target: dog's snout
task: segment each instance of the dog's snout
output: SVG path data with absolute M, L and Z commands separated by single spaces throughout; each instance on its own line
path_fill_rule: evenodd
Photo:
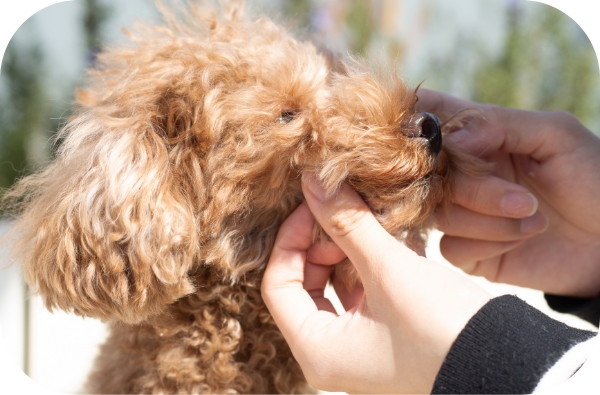
M 425 138 L 428 143 L 430 151 L 434 154 L 438 154 L 440 152 L 442 144 L 442 139 L 441 126 L 438 118 L 433 114 L 425 112 L 415 113 L 411 118 L 409 126 L 404 134 L 410 137 L 418 137 Z

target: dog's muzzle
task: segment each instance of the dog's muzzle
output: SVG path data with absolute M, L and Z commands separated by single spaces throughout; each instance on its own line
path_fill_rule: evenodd
M 415 113 L 410 120 L 407 127 L 403 129 L 403 134 L 409 137 L 418 137 L 426 139 L 430 150 L 432 154 L 436 155 L 440 152 L 442 145 L 442 136 L 440 123 L 438 118 L 433 114 L 425 112 Z

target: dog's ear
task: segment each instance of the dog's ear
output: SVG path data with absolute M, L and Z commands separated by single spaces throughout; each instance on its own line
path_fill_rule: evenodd
M 79 314 L 107 320 L 118 319 L 132 324 L 163 310 L 165 306 L 195 289 L 187 276 L 199 246 L 194 213 L 189 197 L 172 169 L 165 139 L 146 120 L 102 118 L 91 110 L 75 117 L 62 131 L 63 142 L 56 160 L 41 173 L 23 179 L 8 195 L 22 206 L 13 233 L 17 239 L 14 248 L 22 263 L 25 277 L 34 290 L 40 293 L 49 309 L 56 307 Z

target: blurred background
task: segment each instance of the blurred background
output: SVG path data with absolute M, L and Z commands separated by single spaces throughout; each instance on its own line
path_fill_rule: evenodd
M 595 133 L 600 132 L 600 91 L 598 61 L 587 36 L 569 17 L 547 5 L 516 0 L 302 0 L 249 0 L 255 11 L 283 21 L 300 36 L 323 43 L 335 52 L 364 57 L 380 65 L 389 64 L 411 84 L 447 92 L 467 99 L 526 109 L 570 111 Z M 81 81 L 85 68 L 93 67 L 95 56 L 104 46 L 126 40 L 120 27 L 131 26 L 135 20 L 156 21 L 160 19 L 151 0 L 76 0 L 50 6 L 30 18 L 12 38 L 2 61 L 0 81 L 0 195 L 18 179 L 40 168 L 54 156 L 52 137 L 69 116 L 74 89 Z M 99 345 L 107 334 L 102 322 L 44 310 L 39 297 L 29 296 L 16 263 L 8 269 L 0 270 L 0 326 L 10 358 L 34 380 L 50 389 L 74 394 L 81 388 Z M 475 279 L 494 294 L 514 293 L 555 317 L 577 327 L 592 329 L 590 325 L 571 317 L 549 312 L 541 293 Z M 441 234 L 433 233 L 427 253 L 431 259 L 444 263 L 437 247 Z M 0 235 L 10 230 L 10 221 L 0 210 Z

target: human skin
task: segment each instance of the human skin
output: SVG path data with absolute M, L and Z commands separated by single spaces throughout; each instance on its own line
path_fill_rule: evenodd
M 445 233 L 440 244 L 441 252 L 447 260 L 470 274 L 484 277 L 492 281 L 513 284 L 554 294 L 581 297 L 594 297 L 600 293 L 600 140 L 569 113 L 559 111 L 547 112 L 524 111 L 464 101 L 438 92 L 422 89 L 418 93 L 419 98 L 418 107 L 421 111 L 452 113 L 468 108 L 479 110 L 483 117 L 473 121 L 464 128 L 445 137 L 445 143 L 455 148 L 480 157 L 495 164 L 492 174 L 482 179 L 463 176 L 458 178 L 453 194 L 454 203 L 449 211 L 437 213 L 438 228 Z M 506 203 L 511 199 L 521 201 L 506 211 Z M 522 192 L 533 194 L 538 199 L 528 202 Z M 537 209 L 538 213 L 527 219 Z
M 344 184 L 331 196 L 327 196 L 313 175 L 303 180 L 303 190 L 306 200 L 282 225 L 262 283 L 263 298 L 311 384 L 323 390 L 354 392 L 397 392 L 428 393 L 450 347 L 467 322 L 489 300 L 490 295 L 467 279 L 411 251 L 384 231 L 356 193 Z M 445 137 L 447 144 L 496 164 L 490 176 L 476 178 L 459 175 L 453 194 L 453 203 L 448 211 L 437 213 L 438 227 L 446 233 L 441 242 L 441 251 L 448 260 L 469 273 L 484 276 L 491 280 L 526 286 L 557 294 L 586 297 L 600 293 L 600 179 L 600 141 L 575 118 L 565 112 L 530 112 L 468 102 L 435 92 L 419 90 L 419 111 L 454 113 L 466 108 L 477 109 L 483 116 Z M 348 291 L 332 282 L 347 312 L 339 316 L 324 295 L 324 287 L 331 275 L 330 266 L 347 256 L 355 266 L 365 287 Z M 315 219 L 331 237 L 333 242 L 312 245 L 312 228 Z
M 331 196 L 326 196 L 323 187 L 314 176 L 306 176 L 303 182 L 303 191 L 306 201 L 281 225 L 262 283 L 262 297 L 311 385 L 323 390 L 356 393 L 430 393 L 436 376 L 449 349 L 468 321 L 492 296 L 460 274 L 413 252 L 383 229 L 359 195 L 345 183 Z M 349 292 L 333 283 L 346 312 L 338 316 L 329 300 L 324 297 L 324 289 L 331 275 L 331 267 L 346 255 L 354 265 L 364 286 Z M 312 245 L 312 231 L 315 219 L 332 238 L 330 243 Z

